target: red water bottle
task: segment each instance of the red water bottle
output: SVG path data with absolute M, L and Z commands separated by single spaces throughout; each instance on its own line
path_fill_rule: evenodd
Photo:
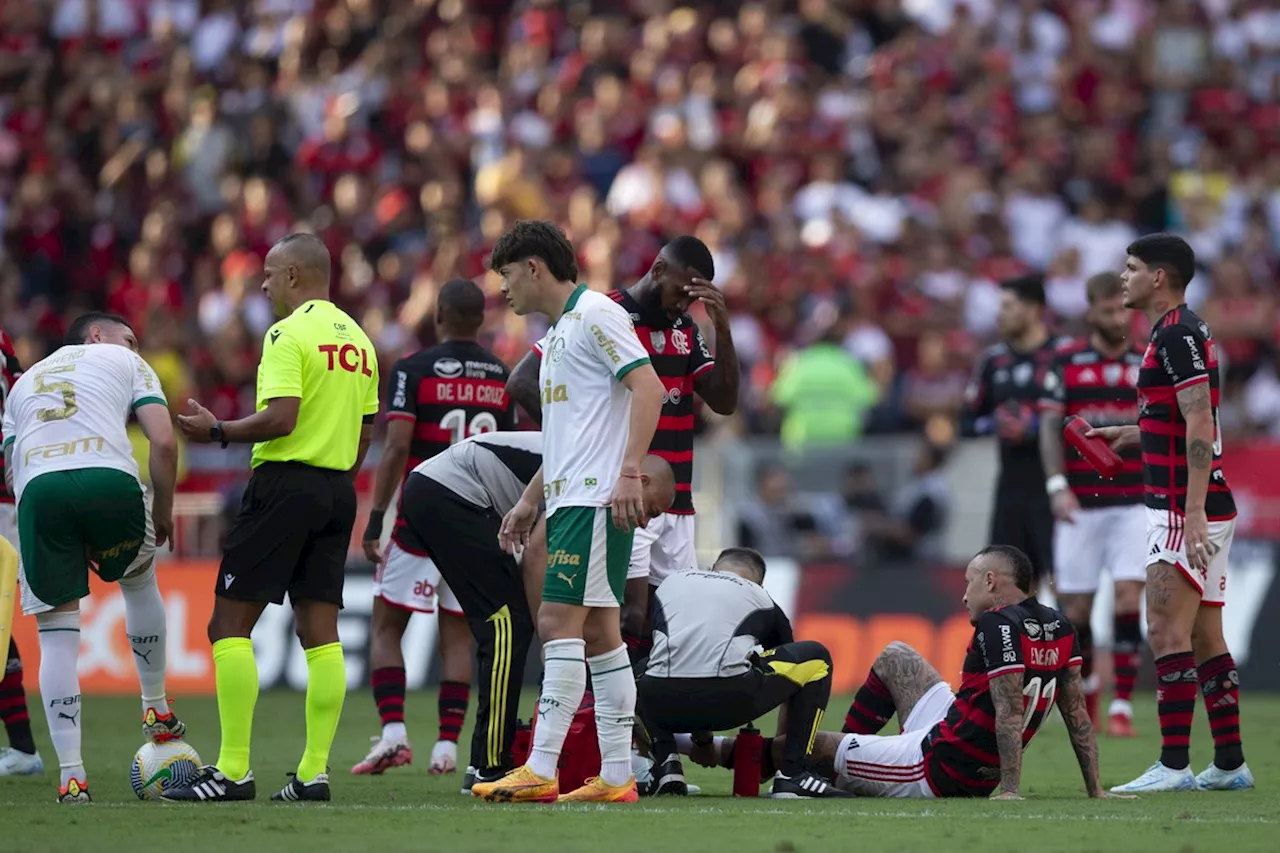
M 1086 434 L 1093 428 L 1082 418 L 1074 416 L 1066 420 L 1064 427 L 1064 434 L 1067 442 L 1105 478 L 1110 479 L 1120 473 L 1124 463 L 1120 456 L 1116 454 L 1107 441 L 1101 438 L 1086 438 Z
M 734 748 L 733 795 L 737 797 L 758 797 L 760 790 L 760 770 L 763 752 L 763 740 L 759 731 L 753 725 L 749 724 L 739 731 Z

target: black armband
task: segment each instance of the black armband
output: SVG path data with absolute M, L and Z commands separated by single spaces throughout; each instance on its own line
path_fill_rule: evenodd
M 385 511 L 371 510 L 368 523 L 363 536 L 363 541 L 376 541 L 381 539 L 385 517 Z
M 371 425 L 375 423 L 376 418 L 376 414 L 369 414 L 363 416 L 362 420 L 362 424 L 367 425 Z

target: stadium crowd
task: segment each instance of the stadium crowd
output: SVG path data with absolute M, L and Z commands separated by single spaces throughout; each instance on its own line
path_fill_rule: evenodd
M 300 227 L 319 233 L 334 257 L 336 302 L 359 319 L 387 362 L 431 339 L 434 293 L 453 276 L 483 278 L 491 303 L 485 341 L 513 364 L 540 332 L 506 311 L 482 263 L 496 238 L 517 218 L 554 218 L 566 227 L 589 285 L 600 290 L 636 281 L 666 239 L 691 232 L 711 247 L 746 375 L 739 424 L 753 432 L 779 428 L 772 381 L 789 353 L 817 346 L 858 380 L 844 403 L 860 410 L 854 428 L 889 432 L 955 417 L 972 357 L 992 338 L 1000 278 L 1042 270 L 1056 330 L 1077 331 L 1085 307 L 1084 278 L 1120 267 L 1130 239 L 1166 228 L 1189 238 L 1202 265 L 1189 297 L 1221 339 L 1229 367 L 1221 416 L 1226 431 L 1275 430 L 1280 409 L 1274 282 L 1280 255 L 1280 2 L 1272 0 L 822 0 L 743 2 L 521 0 L 0 0 L 0 317 L 29 365 L 61 338 L 66 320 L 91 306 L 122 313 L 134 323 L 172 401 L 194 394 L 223 419 L 251 412 L 258 342 L 273 318 L 259 287 L 263 255 L 276 239 Z

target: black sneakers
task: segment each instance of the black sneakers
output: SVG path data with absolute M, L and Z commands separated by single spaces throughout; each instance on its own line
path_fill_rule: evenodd
M 199 768 L 195 777 L 189 784 L 166 791 L 162 794 L 161 799 L 168 802 L 226 802 L 255 800 L 256 788 L 252 771 L 248 772 L 242 780 L 233 781 L 211 764 Z
M 679 756 L 674 754 L 666 759 L 663 763 L 654 765 L 651 770 L 651 777 L 645 786 L 645 790 L 641 792 L 641 796 L 688 796 L 688 787 Z
M 825 780 L 808 771 L 804 771 L 788 778 L 780 772 L 775 775 L 770 796 L 776 799 L 824 798 L 851 798 L 853 795 L 835 787 Z
M 271 796 L 271 801 L 286 802 L 300 802 L 304 801 L 327 802 L 331 800 L 331 793 L 328 772 L 319 774 L 312 780 L 308 782 L 301 782 L 294 773 L 288 774 L 290 782 L 278 792 Z

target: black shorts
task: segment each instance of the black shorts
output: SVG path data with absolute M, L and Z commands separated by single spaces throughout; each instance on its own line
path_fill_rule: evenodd
M 267 462 L 254 470 L 224 544 L 224 554 L 215 587 L 217 595 L 231 599 L 282 604 L 286 593 L 292 601 L 311 600 L 341 605 L 345 567 L 357 509 L 355 487 L 348 473 L 296 463 Z
M 505 605 L 527 611 L 520 568 L 513 557 L 502 551 L 497 538 L 502 518 L 497 512 L 462 499 L 449 488 L 424 475 L 411 474 L 405 482 L 400 512 L 401 524 L 397 525 L 394 535 L 397 544 L 408 552 L 429 555 L 468 616 L 494 613 Z
M 1012 545 L 1025 552 L 1031 560 L 1038 578 L 1045 578 L 1053 574 L 1053 517 L 1048 497 L 1042 481 L 1001 480 L 998 484 L 991 522 L 990 544 Z

